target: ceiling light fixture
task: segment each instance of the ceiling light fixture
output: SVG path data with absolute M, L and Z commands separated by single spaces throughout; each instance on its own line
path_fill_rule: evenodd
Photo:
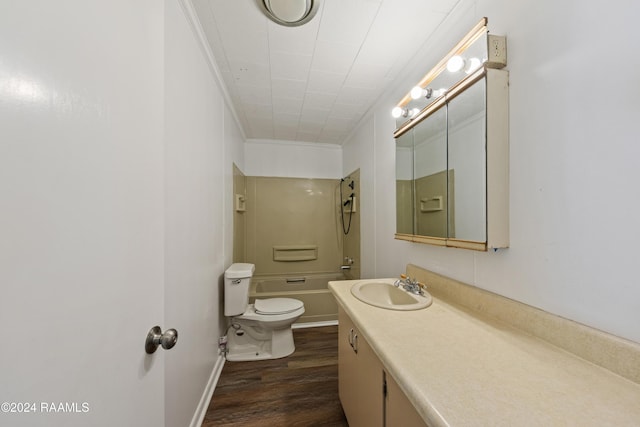
M 299 26 L 304 24 L 311 20 L 315 15 L 318 9 L 320 0 L 256 0 L 259 6 L 268 18 L 277 23 L 284 26 Z

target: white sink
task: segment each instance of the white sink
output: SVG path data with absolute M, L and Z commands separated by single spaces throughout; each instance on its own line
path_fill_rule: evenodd
M 402 288 L 394 285 L 395 279 L 370 279 L 357 282 L 351 287 L 351 294 L 361 301 L 370 305 L 385 309 L 406 311 L 423 309 L 432 304 L 432 297 L 425 291 L 423 291 L 424 295 L 417 295 L 406 291 Z

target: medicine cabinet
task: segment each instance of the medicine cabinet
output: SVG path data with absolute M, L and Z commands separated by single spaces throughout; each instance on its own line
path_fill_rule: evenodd
M 420 94 L 413 99 L 408 96 L 398 104 L 401 111 L 394 136 L 396 140 L 396 193 L 397 219 L 396 238 L 415 242 L 485 251 L 509 246 L 508 192 L 509 159 L 508 138 L 508 72 L 502 68 L 506 63 L 506 42 L 504 37 L 489 36 L 484 18 L 412 91 Z

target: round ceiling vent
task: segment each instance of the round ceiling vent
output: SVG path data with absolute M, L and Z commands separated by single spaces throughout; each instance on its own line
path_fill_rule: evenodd
M 319 5 L 319 0 L 256 0 L 266 16 L 275 22 L 281 25 L 288 26 L 299 26 L 304 24 L 312 19 L 316 13 Z

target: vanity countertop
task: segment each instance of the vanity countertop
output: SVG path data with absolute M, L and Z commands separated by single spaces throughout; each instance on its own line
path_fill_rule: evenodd
M 387 372 L 393 376 L 422 417 L 430 426 L 497 425 L 514 426 L 527 425 L 556 426 L 640 426 L 640 385 L 501 321 L 434 297 L 431 307 L 414 311 L 395 311 L 378 308 L 359 301 L 349 291 L 356 280 L 330 282 L 328 287 L 381 360 Z

